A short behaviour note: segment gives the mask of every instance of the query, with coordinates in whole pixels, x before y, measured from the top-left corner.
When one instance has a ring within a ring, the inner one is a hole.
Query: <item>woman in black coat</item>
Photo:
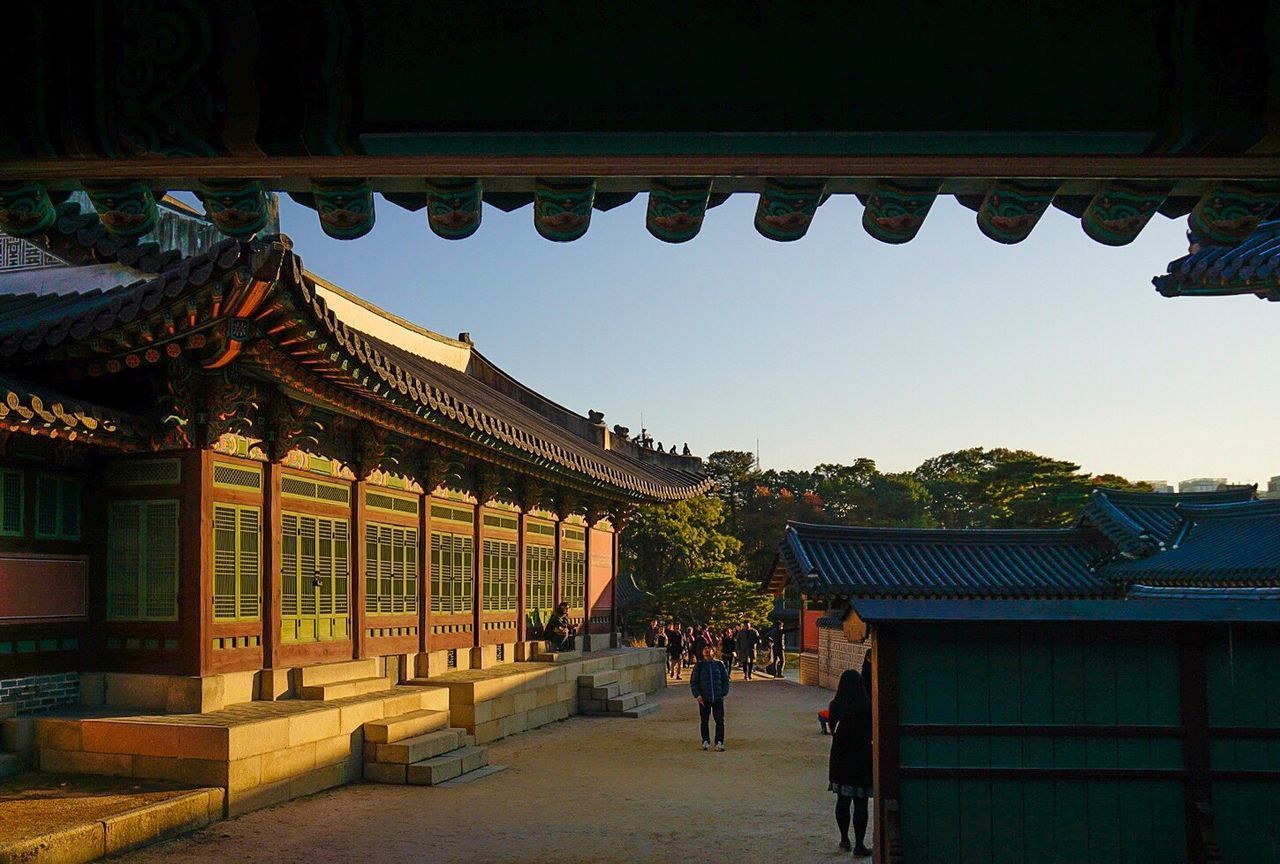
[[[846,850],[851,848],[849,833],[851,803],[856,842],[855,855],[868,856],[872,851],[864,845],[868,818],[868,800],[872,795],[871,706],[860,673],[854,669],[842,674],[835,697],[829,707],[830,722],[833,727],[829,766],[829,790],[837,794],[836,819],[841,835],[840,848]]]

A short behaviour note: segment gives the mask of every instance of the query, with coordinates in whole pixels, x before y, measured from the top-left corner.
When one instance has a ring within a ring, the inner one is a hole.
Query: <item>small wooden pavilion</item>
[[[848,629],[869,628],[872,645],[877,862],[1008,861],[1256,862],[1273,859],[1280,836],[1280,623],[1280,501],[1255,501],[1248,490],[1179,495],[1100,490],[1093,495],[1076,527],[1060,530],[957,531],[876,529],[791,524],[780,547],[778,569],[808,595],[848,603]]]

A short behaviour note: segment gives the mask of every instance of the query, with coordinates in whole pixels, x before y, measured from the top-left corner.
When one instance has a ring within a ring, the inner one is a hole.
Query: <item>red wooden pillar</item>
[[[435,490],[425,489],[429,484],[425,479],[421,482],[425,491],[419,498],[419,537],[417,562],[418,566],[418,595],[419,651],[425,654],[429,649],[429,637],[431,622],[430,607],[431,599],[430,576],[430,555],[431,549],[429,527],[430,493]]]
[[[517,516],[517,573],[516,596],[517,626],[516,637],[517,641],[526,641],[526,607],[525,602],[527,573],[526,568],[526,548],[525,544],[526,512],[527,507],[521,506]]]
[[[583,617],[581,647],[583,651],[590,650],[591,628],[591,549],[592,529],[595,513],[589,509],[586,515],[584,538],[584,570]]]
[[[280,501],[281,473],[279,463],[270,459],[264,466],[263,523],[263,560],[265,568],[262,581],[263,589],[262,611],[264,668],[275,668],[279,666],[281,605],[281,522]]]
[[[484,578],[483,567],[483,545],[482,528],[484,503],[478,497],[474,512],[473,531],[473,552],[472,556],[473,572],[473,594],[472,625],[473,633],[472,646],[478,646],[482,644],[482,618]]]
[[[899,815],[900,789],[900,719],[897,632],[880,624],[872,632],[873,785],[876,795],[874,810],[874,861],[878,864],[901,864],[902,856]]]
[[[610,647],[615,648],[619,647],[618,634],[617,582],[619,577],[620,545],[619,541],[621,530],[620,518],[615,518],[613,528],[614,528],[611,540],[612,576],[610,584]]]
[[[1191,864],[1203,864],[1220,859],[1212,823],[1212,785],[1210,779],[1210,735],[1207,681],[1207,657],[1206,634],[1202,629],[1188,630],[1182,632],[1179,642],[1180,714],[1183,731],[1183,749],[1185,769],[1184,794],[1186,845],[1186,860]]]
[[[352,646],[354,658],[366,657],[367,645],[366,629],[367,623],[366,600],[367,594],[366,573],[368,556],[365,538],[367,511],[365,504],[366,479],[360,476],[352,488],[351,516],[350,520],[351,534],[349,549],[351,565],[351,583],[349,591],[352,625]]]

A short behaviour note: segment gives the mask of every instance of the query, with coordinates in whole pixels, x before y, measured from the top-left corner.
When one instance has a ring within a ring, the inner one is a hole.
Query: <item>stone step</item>
[[[534,662],[555,663],[563,662],[580,659],[583,653],[579,650],[555,652],[540,652],[536,654],[531,658]]]
[[[620,716],[627,718],[636,719],[658,712],[661,706],[657,703],[646,703],[648,702],[637,705],[633,708],[623,711]]]
[[[620,683],[614,683],[606,686],[590,688],[584,687],[579,687],[579,698],[584,698],[598,700],[606,700],[618,698],[622,695]]]
[[[384,717],[393,717],[421,710],[447,711],[449,707],[448,692],[446,688],[431,688],[396,685],[384,696]]]
[[[488,748],[471,746],[458,749],[449,753],[409,765],[406,774],[406,779],[408,784],[435,786],[485,766],[488,762]]]
[[[448,727],[449,711],[423,709],[363,724],[366,744],[388,744],[438,731]]]
[[[462,747],[465,730],[457,728],[447,728],[394,742],[377,744],[374,761],[405,765],[416,763],[436,757]]]
[[[578,683],[580,687],[593,688],[602,687],[620,682],[620,672],[617,670],[612,670],[581,675],[578,676]]]
[[[325,663],[297,668],[297,683],[299,687],[308,687],[358,679],[372,678],[378,676],[378,665],[376,657],[364,659]]]
[[[642,692],[633,692],[614,698],[608,699],[606,703],[607,710],[613,712],[621,712],[632,709],[645,702],[645,694]]]
[[[367,694],[379,691],[390,690],[395,684],[390,679],[378,677],[368,677],[298,687],[298,698],[305,700],[319,700],[324,701]]]

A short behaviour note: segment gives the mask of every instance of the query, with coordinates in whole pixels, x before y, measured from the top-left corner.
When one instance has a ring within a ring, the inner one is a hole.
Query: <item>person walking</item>
[[[776,678],[782,678],[785,664],[785,631],[781,619],[776,619],[770,631],[769,639],[770,645],[771,662],[767,671]]]
[[[704,628],[698,628],[692,631],[690,646],[690,656],[695,664],[699,661],[702,656],[703,649],[711,644],[706,637]]]
[[[731,676],[735,665],[736,647],[737,643],[733,628],[725,628],[723,631],[720,644],[721,650],[721,660],[725,665],[726,669]]]
[[[688,625],[683,632],[683,648],[682,663],[684,667],[689,667],[698,656],[691,653],[693,649],[694,639],[694,628]]]
[[[667,633],[667,658],[668,674],[678,680],[682,677],[683,660],[685,648],[684,635],[679,626],[673,625]]]
[[[837,794],[836,821],[841,835],[840,848],[845,851],[852,849],[857,856],[871,856],[871,849],[864,845],[868,819],[868,799],[872,797],[872,753],[871,742],[872,720],[871,706],[860,672],[851,669],[842,673],[835,697],[828,708],[832,737],[829,761],[829,790]],[[851,846],[849,835],[851,803],[853,808],[852,817],[856,846]]]
[[[709,719],[714,717],[715,725],[714,749],[719,753],[725,750],[725,731],[724,700],[730,689],[730,679],[728,671],[722,662],[714,658],[714,646],[704,645],[700,659],[693,668],[690,679],[691,691],[699,705],[700,729],[703,750],[710,750]]]
[[[646,647],[657,647],[657,642],[658,636],[662,631],[659,624],[656,620],[651,620],[648,625],[645,635],[645,641]]]
[[[749,681],[755,670],[755,651],[760,645],[760,633],[750,621],[744,621],[737,631],[737,662],[742,663],[742,677]]]
[[[760,641],[760,632],[749,622],[744,622],[737,634],[737,656],[742,667],[745,680],[751,680],[753,675],[757,651]]]

